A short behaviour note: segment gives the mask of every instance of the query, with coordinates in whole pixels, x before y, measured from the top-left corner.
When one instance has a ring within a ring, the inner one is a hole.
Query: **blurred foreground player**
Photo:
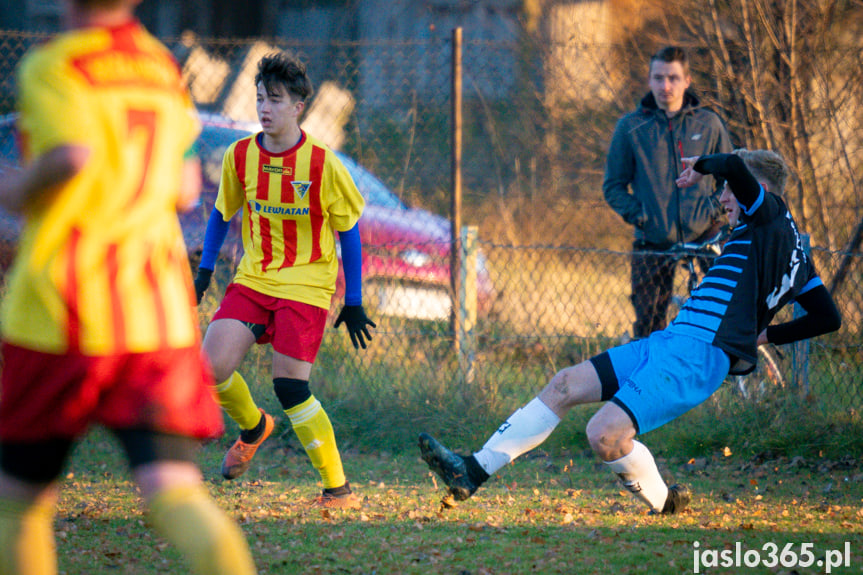
[[[140,0],[72,0],[64,2],[67,31],[30,52],[22,61],[18,73],[21,144],[25,167],[0,179],[0,205],[22,213],[26,220],[2,308],[2,386],[0,393],[0,574],[50,575],[58,572],[52,521],[58,495],[58,479],[73,444],[94,422],[107,426],[121,442],[155,531],[179,549],[194,574],[252,574],[256,571],[241,531],[208,495],[195,460],[199,440],[223,433],[222,415],[210,389],[211,377],[199,354],[199,333],[187,258],[176,211],[192,205],[201,189],[200,165],[192,150],[200,127],[178,69],[169,52],[134,19],[133,10]]]

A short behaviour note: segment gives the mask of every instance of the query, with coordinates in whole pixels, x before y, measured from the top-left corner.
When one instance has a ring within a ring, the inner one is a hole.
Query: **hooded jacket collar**
[[[684,101],[680,113],[685,113],[701,106],[700,100],[691,90],[686,90],[684,94]],[[640,108],[647,112],[657,112],[659,109],[652,92],[648,92],[640,101]]]

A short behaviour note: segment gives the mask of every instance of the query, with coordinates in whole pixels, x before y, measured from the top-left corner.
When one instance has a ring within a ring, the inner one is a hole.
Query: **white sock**
[[[632,452],[614,461],[605,462],[613,472],[619,476],[626,488],[639,498],[646,502],[654,512],[661,512],[667,499],[668,488],[661,476],[652,454],[644,444],[634,439]]]
[[[531,402],[514,412],[498,429],[489,439],[480,451],[473,454],[480,465],[490,476],[514,459],[541,444],[551,433],[560,421],[558,416],[538,398],[534,398]]]

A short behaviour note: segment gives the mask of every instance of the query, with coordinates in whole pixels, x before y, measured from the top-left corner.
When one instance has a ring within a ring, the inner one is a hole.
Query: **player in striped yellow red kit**
[[[95,422],[110,428],[121,442],[156,532],[180,550],[193,572],[201,574],[251,574],[256,571],[241,530],[209,497],[195,460],[200,439],[218,437],[225,428],[211,389],[211,375],[199,352],[200,340],[186,253],[176,211],[192,205],[201,189],[200,164],[193,150],[200,126],[173,56],[133,18],[138,0],[73,0],[65,3],[68,30],[24,56],[18,71],[19,130],[25,167],[0,179],[0,205],[23,214],[25,223],[2,308],[3,369],[0,408],[0,574],[52,574],[58,571],[52,524],[59,489],[58,480],[73,443]]]
[[[212,362],[220,404],[241,429],[240,437],[224,456],[222,476],[232,480],[246,472],[258,447],[272,433],[275,420],[256,405],[238,368],[253,343],[273,345],[272,377],[275,392],[298,437],[322,479],[323,493],[314,502],[322,507],[359,509],[360,503],[346,479],[330,419],[309,388],[310,373],[320,347],[338,272],[334,230],[339,232],[346,287],[345,303],[334,325],[345,323],[355,348],[364,347],[371,338],[367,326],[375,327],[362,306],[361,279],[361,247],[358,224],[365,203],[345,167],[328,147],[299,128],[298,119],[313,88],[304,66],[284,53],[275,53],[260,60],[256,77],[257,109],[262,131],[231,144],[224,155],[220,187],[216,203],[208,223],[200,266],[195,280],[198,302],[207,288],[232,215],[242,210],[242,233],[244,253],[236,273],[204,336],[203,353]]]

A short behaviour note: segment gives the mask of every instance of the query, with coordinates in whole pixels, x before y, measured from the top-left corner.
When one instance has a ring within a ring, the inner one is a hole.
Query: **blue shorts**
[[[598,372],[604,392],[603,399],[609,399],[619,406],[631,417],[638,433],[645,433],[664,425],[705,401],[720,387],[730,367],[729,357],[724,351],[708,343],[683,335],[659,331],[645,338],[612,349],[591,359]],[[612,397],[606,397],[606,390],[616,390]]]

